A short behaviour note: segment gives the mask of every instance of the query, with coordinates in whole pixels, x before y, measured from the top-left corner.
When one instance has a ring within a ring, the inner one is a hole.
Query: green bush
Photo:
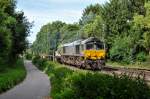
[[[142,62],[146,61],[147,57],[146,53],[145,52],[141,52],[139,53],[138,53],[136,57],[137,61]]]
[[[2,71],[4,72],[0,72],[0,93],[1,93],[13,87],[24,79],[26,75],[26,71],[24,67],[23,60],[18,60],[14,66],[10,67],[4,67],[6,68]]]
[[[39,59],[40,61],[40,57],[41,56],[37,55],[33,57],[32,61],[34,64],[38,64]]]
[[[44,70],[45,66],[45,61],[46,63],[47,59],[43,59],[39,57],[41,56],[35,56],[32,61],[40,70]]]
[[[92,73],[89,73],[85,74],[81,74],[73,76],[67,81],[65,82],[70,83],[70,89],[73,92],[71,97],[74,97],[70,99],[74,99],[110,99],[149,99],[150,95],[150,90],[148,86],[140,79],[132,79],[125,75],[120,76],[122,77],[114,76],[110,76],[102,74],[97,73],[91,74]],[[62,99],[65,99],[66,95],[65,94],[63,98],[62,96]],[[62,93],[67,93],[64,91],[62,91]]]
[[[5,62],[4,64],[4,60],[0,57],[0,72],[2,72],[4,68]]]
[[[126,75],[116,76],[117,75],[112,76],[104,74],[97,72],[86,72],[74,71],[67,68],[57,63],[49,62],[44,61],[44,66],[42,66],[46,69],[41,69],[46,71],[50,78],[52,87],[51,88],[51,97],[54,99],[149,99],[150,95],[150,89],[143,79],[135,78],[130,77]]]
[[[26,52],[25,57],[26,59],[31,60],[32,60],[32,56],[34,55],[27,53]]]
[[[112,61],[121,62],[129,64],[131,60],[131,56],[130,58],[131,54],[131,50],[130,45],[131,47],[131,43],[130,39],[132,38],[128,37],[116,37],[116,40],[115,38],[113,45],[112,43],[112,47],[109,52],[110,56],[110,58]]]

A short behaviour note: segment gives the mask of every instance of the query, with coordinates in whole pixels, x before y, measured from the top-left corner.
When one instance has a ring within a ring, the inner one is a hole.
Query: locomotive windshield
[[[104,47],[103,43],[99,43],[101,44],[97,43],[95,44],[96,46],[96,50],[103,49],[104,49]]]
[[[104,44],[103,43],[95,42],[91,42],[93,43],[88,43],[86,44],[86,48],[87,50],[96,49],[97,50],[104,49]]]
[[[94,44],[90,43],[91,44],[87,44],[86,47],[87,50],[94,49]]]

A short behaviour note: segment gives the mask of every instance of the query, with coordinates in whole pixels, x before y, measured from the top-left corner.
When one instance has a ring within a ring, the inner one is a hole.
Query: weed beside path
[[[5,68],[3,72],[0,72],[0,93],[4,92],[13,87],[23,80],[25,78],[26,74],[26,72],[23,61],[22,59],[19,59],[14,66],[7,67],[9,66],[5,67]]]
[[[144,80],[139,78],[133,78],[126,75],[118,76],[116,75],[112,76],[105,74],[95,72],[83,71],[84,70],[79,71],[70,69],[60,64],[44,60],[40,59],[34,63],[37,65],[38,69],[39,68],[46,73],[47,73],[50,78],[51,82],[51,97],[54,99],[149,99],[150,97],[150,89]]]

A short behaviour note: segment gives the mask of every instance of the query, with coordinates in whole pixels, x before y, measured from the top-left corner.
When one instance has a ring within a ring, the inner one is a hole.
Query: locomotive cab
[[[84,51],[84,55],[86,59],[90,59],[94,60],[101,59],[105,59],[105,44],[104,43],[100,41],[95,38],[91,38],[93,39],[91,40],[84,45],[86,45],[86,49]]]
[[[93,43],[87,43],[86,46],[86,50],[90,50],[93,49],[97,50],[104,49],[104,44],[102,44],[99,42],[93,42],[95,43],[91,42]]]

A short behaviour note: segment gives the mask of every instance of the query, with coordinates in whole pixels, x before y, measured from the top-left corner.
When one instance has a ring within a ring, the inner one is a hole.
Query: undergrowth
[[[120,76],[114,75],[115,76],[106,75],[108,74],[103,74],[99,72],[84,72],[71,70],[67,68],[60,64],[53,62],[48,61],[41,59],[34,64],[36,64],[38,67],[39,68],[46,73],[47,73],[50,78],[51,84],[52,85],[51,92],[51,97],[54,99],[150,99],[150,89],[149,87],[144,80],[145,79],[135,78],[131,77],[124,74]]]
[[[13,65],[15,66],[6,66],[5,69],[4,68],[2,72],[0,72],[0,93],[4,92],[13,87],[24,79],[26,75],[26,71],[24,67],[23,61],[24,60],[20,59]]]

